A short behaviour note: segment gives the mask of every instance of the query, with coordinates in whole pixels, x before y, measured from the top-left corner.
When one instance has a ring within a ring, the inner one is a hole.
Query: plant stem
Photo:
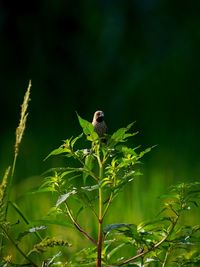
[[[7,196],[7,200],[5,212],[5,218],[4,216],[5,221],[7,220],[8,210],[8,209],[10,198],[11,189],[13,181],[14,174],[15,170],[16,162],[18,154],[15,151],[15,153],[13,161],[11,173],[9,182],[8,183]]]
[[[97,251],[97,256],[96,267],[101,267],[102,256],[102,252],[103,234],[103,230],[102,226],[103,222],[103,194],[101,186],[99,189],[99,206],[98,223],[98,234]],[[100,156],[99,154],[97,160],[98,158],[99,170],[99,180],[101,181],[103,178],[103,165],[100,158]]]
[[[102,242],[103,238],[102,227],[103,220],[102,215],[102,190],[103,189],[99,188],[99,208],[98,229],[98,234],[97,251],[97,260],[96,265],[97,267],[101,267],[101,262],[102,246]]]
[[[162,267],[165,267],[167,262],[168,257],[170,249],[170,246],[167,250],[167,251],[165,255],[164,260],[162,264]]]
[[[109,197],[108,202],[106,206],[103,214],[103,218],[104,218],[112,202],[113,198],[113,193],[111,193]]]
[[[74,225],[79,231],[80,232],[89,240],[95,245],[97,245],[96,239],[95,241],[90,235],[89,237],[89,235],[79,224],[75,219],[72,214],[72,212],[71,212],[69,207],[67,203],[65,201],[66,210],[67,208],[67,213]]]

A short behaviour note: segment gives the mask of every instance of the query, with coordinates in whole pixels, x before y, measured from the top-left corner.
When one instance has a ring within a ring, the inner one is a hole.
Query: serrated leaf
[[[109,144],[113,144],[113,145],[118,143],[121,142],[125,142],[127,138],[135,135],[137,133],[126,133],[133,125],[135,123],[133,123],[129,124],[126,128],[121,128],[117,130],[117,131],[113,133],[111,137],[110,136]]]
[[[90,141],[94,141],[99,139],[98,134],[94,131],[94,127],[91,122],[88,121],[82,118],[77,114],[78,119],[81,127],[82,127],[84,134],[88,137],[86,138]]]
[[[66,149],[63,145],[59,147],[60,148],[55,149],[50,153],[49,153],[45,159],[44,160],[44,161],[48,159],[49,157],[63,154],[71,152],[70,151],[67,147]]]
[[[116,148],[117,151],[121,152],[125,155],[130,154],[134,156],[137,156],[137,153],[134,151],[136,150],[123,145],[118,145]]]
[[[148,153],[155,147],[157,146],[155,145],[151,147],[150,147],[139,153],[138,159],[143,157],[146,153]]]
[[[76,189],[71,190],[73,191],[67,192],[67,193],[60,196],[59,197],[57,201],[56,206],[57,207],[61,204],[66,201],[66,199],[70,197],[72,195],[76,194],[77,193]]]

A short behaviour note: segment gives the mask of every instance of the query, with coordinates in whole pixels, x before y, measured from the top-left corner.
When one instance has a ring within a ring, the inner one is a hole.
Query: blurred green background
[[[21,104],[29,79],[32,79],[31,99],[27,126],[22,144],[15,174],[16,191],[19,195],[32,187],[40,185],[42,181],[39,175],[50,167],[58,164],[54,160],[42,161],[49,152],[60,145],[63,139],[79,134],[81,130],[76,117],[75,110],[84,118],[91,121],[94,111],[101,108],[105,113],[106,120],[110,133],[136,120],[135,129],[140,132],[133,140],[133,146],[142,145],[143,148],[157,144],[156,148],[143,159],[143,177],[137,179],[131,188],[127,188],[116,205],[121,211],[122,203],[126,203],[127,213],[113,214],[113,221],[128,220],[137,221],[154,216],[158,196],[167,190],[168,186],[184,181],[199,180],[200,164],[199,142],[200,130],[199,116],[200,96],[199,88],[200,30],[199,1],[146,0],[68,1],[64,0],[50,1],[45,0],[30,2],[2,0],[0,4],[0,86],[1,90],[0,105],[1,112],[0,139],[0,174],[2,175],[7,165],[12,162],[13,148],[15,140],[15,130],[18,124]]]

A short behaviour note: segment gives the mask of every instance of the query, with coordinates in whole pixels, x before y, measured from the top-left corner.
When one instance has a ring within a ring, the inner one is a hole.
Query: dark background
[[[141,144],[144,148],[152,145],[159,144],[144,160],[144,172],[150,183],[152,177],[156,172],[169,185],[178,181],[199,179],[200,164],[199,148],[200,124],[199,97],[200,21],[198,1],[151,0],[69,1],[65,0],[24,2],[4,0],[0,4],[0,112],[1,116],[0,133],[0,169],[2,174],[6,166],[12,162],[12,155],[15,138],[15,130],[18,124],[21,104],[29,79],[32,79],[31,99],[27,126],[22,144],[16,172],[17,179],[25,179],[30,176],[39,174],[54,162],[43,162],[44,157],[52,150],[60,145],[63,139],[79,133],[80,129],[76,116],[75,110],[85,119],[92,120],[93,112],[98,109],[104,110],[110,133],[136,120],[135,129],[140,132],[134,141],[134,146]]]

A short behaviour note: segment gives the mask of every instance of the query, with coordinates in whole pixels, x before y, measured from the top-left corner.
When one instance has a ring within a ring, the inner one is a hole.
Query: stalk
[[[25,93],[23,102],[21,106],[20,120],[18,126],[16,130],[16,136],[15,145],[14,156],[11,173],[9,183],[8,181],[7,197],[8,201],[7,202],[5,214],[5,221],[7,218],[8,209],[8,205],[10,198],[10,197],[13,181],[15,171],[16,163],[18,157],[19,151],[19,149],[26,126],[27,117],[28,115],[27,111],[28,107],[28,104],[30,100],[30,93],[31,85],[31,81],[30,79],[29,84],[26,93]]]
[[[99,210],[98,227],[98,234],[97,251],[97,261],[96,265],[97,267],[101,267],[101,263],[102,247],[103,236],[102,227],[103,220],[102,215],[102,190],[100,187],[99,192]]]
[[[8,213],[8,209],[10,201],[10,197],[12,189],[13,181],[16,165],[17,158],[19,153],[19,149],[22,139],[26,126],[27,117],[28,115],[27,111],[28,107],[28,104],[30,100],[30,93],[31,85],[31,81],[30,79],[29,84],[26,93],[25,93],[23,102],[21,106],[20,120],[18,126],[16,130],[16,135],[13,163],[12,162],[12,167],[9,167],[7,171],[9,176],[9,178],[6,185],[6,191],[7,196],[5,208],[5,212],[3,216],[3,221],[7,221]],[[3,237],[1,237],[0,244],[0,254],[2,254],[3,242]],[[15,247],[20,251],[20,250],[16,245]],[[9,238],[11,242],[13,241],[11,240],[13,239]],[[23,253],[24,252],[20,253],[23,254]]]
[[[98,233],[97,250],[97,256],[96,267],[101,267],[102,256],[102,252],[103,234],[103,226],[102,228],[103,220],[103,194],[101,186],[99,189],[99,205],[98,222]],[[100,159],[100,156],[98,156],[99,172],[99,177],[100,181],[102,180],[103,176],[103,165]]]
[[[69,217],[73,223],[74,225],[79,231],[80,232],[89,240],[95,245],[97,245],[96,240],[95,240],[83,229],[75,219],[72,214],[72,212],[71,212],[69,207],[67,203],[68,202],[65,202],[65,206],[66,206],[67,213]]]

